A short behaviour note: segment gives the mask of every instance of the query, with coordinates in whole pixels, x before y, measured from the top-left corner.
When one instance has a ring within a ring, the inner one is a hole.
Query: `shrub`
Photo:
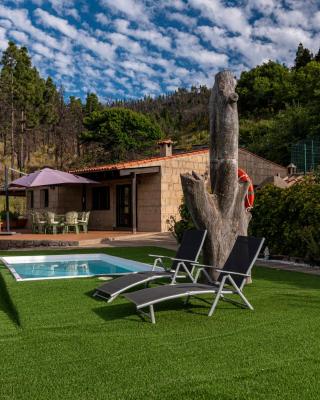
[[[168,221],[169,225],[169,229],[173,234],[175,236],[179,243],[181,243],[182,238],[184,231],[194,229],[195,227],[188,209],[184,201],[184,199],[182,199],[182,203],[179,207],[180,220],[176,220],[172,215]]]
[[[317,175],[313,177],[307,177],[300,183],[286,189],[281,189],[272,185],[267,185],[256,192],[254,207],[252,211],[252,218],[249,228],[249,234],[266,238],[266,244],[269,248],[271,253],[303,258],[310,262],[320,263],[320,182]],[[194,228],[191,216],[183,200],[179,208],[180,219],[171,217],[169,221],[170,225],[170,230],[180,243],[184,231],[190,229]]]
[[[252,211],[253,216],[250,226],[250,234],[257,236],[264,236],[271,253],[300,257],[304,258],[309,261],[320,261],[320,184],[313,178],[307,177],[300,183],[292,186],[286,189],[280,189],[271,185],[267,185],[256,193],[255,205]]]
[[[19,215],[19,214],[20,213],[16,212],[9,211],[9,216],[10,220],[13,220],[18,219]],[[1,212],[0,210],[0,220],[5,221],[6,219],[6,210],[2,210]]]

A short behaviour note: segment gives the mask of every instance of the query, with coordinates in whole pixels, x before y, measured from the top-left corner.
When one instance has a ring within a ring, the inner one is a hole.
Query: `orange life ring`
[[[248,211],[249,210],[253,208],[254,200],[254,190],[252,182],[250,178],[247,173],[243,170],[239,168],[238,169],[238,177],[241,182],[248,182],[250,183],[248,189],[245,199],[245,207]]]

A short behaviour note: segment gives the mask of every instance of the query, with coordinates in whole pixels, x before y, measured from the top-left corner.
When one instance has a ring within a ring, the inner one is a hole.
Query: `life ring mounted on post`
[[[239,181],[244,182],[249,182],[249,185],[248,190],[245,199],[245,207],[247,211],[249,211],[253,208],[254,200],[254,190],[252,182],[250,178],[247,173],[243,170],[239,168],[238,169],[238,175]]]

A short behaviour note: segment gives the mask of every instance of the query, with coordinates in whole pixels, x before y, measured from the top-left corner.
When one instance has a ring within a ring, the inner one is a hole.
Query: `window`
[[[49,190],[47,189],[42,189],[40,192],[40,200],[41,208],[48,208],[49,206]]]
[[[92,209],[95,210],[109,210],[110,208],[110,188],[105,186],[106,187],[96,187],[92,189]]]
[[[31,191],[26,192],[28,193],[28,207],[29,209],[33,209],[34,207],[34,194],[33,190]]]

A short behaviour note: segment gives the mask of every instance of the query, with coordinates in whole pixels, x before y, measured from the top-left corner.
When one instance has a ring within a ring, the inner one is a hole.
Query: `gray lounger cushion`
[[[155,304],[159,299],[159,303],[165,299],[175,298],[180,297],[187,296],[191,293],[195,294],[199,292],[202,293],[213,293],[218,289],[218,285],[209,284],[211,285],[192,283],[185,283],[187,284],[170,285],[166,285],[143,289],[130,293],[126,293],[122,295],[135,304],[138,308],[149,303]]]
[[[125,290],[140,283],[142,284],[147,281],[150,280],[172,277],[174,273],[169,271],[146,271],[148,272],[134,273],[122,276],[116,279],[107,282],[98,288],[96,290],[96,295],[103,297],[110,297],[114,295],[120,291]]]

